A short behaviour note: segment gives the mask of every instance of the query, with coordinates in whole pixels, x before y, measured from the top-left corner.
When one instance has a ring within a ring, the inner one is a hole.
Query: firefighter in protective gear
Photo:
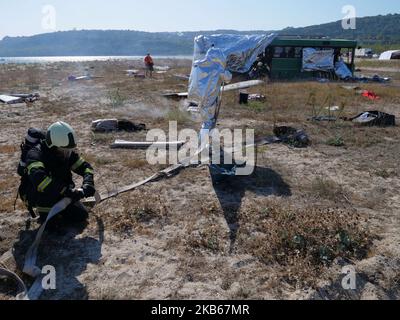
[[[31,207],[36,208],[36,212],[40,215],[40,221],[44,223],[48,214],[53,206],[62,199],[66,197],[70,198],[74,201],[67,209],[56,218],[64,219],[70,222],[85,222],[88,218],[88,212],[80,202],[81,199],[95,196],[94,173],[92,166],[87,162],[74,150],[77,145],[76,135],[72,127],[66,123],[60,121],[51,125],[48,129],[46,134],[46,138],[28,152],[26,159],[27,173],[30,183],[27,196],[27,201]],[[73,172],[83,177],[83,183],[81,189],[76,189],[72,177]]]

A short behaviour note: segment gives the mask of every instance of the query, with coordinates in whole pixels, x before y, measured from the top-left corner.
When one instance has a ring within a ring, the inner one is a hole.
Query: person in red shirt
[[[149,52],[144,59],[144,60],[146,71],[145,75],[147,78],[149,75],[151,79],[153,76],[154,67],[154,63],[152,58]]]

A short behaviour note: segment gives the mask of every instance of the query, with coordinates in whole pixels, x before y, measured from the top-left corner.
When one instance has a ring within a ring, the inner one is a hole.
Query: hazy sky
[[[337,0],[333,1],[315,0],[204,0],[200,1],[186,0],[17,0],[0,0],[0,39],[7,35],[11,36],[28,35],[62,30],[81,29],[124,29],[148,31],[190,31],[222,29],[253,30],[264,30],[279,29],[289,26],[305,26],[339,20],[343,18],[342,7],[346,5],[352,5],[356,8],[357,16],[367,16],[391,13],[400,13],[400,0]],[[55,14],[55,20],[52,14],[53,10],[45,5],[53,6]]]

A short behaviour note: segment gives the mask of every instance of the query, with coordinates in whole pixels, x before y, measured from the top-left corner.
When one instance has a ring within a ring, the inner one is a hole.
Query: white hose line
[[[36,266],[37,254],[39,245],[43,234],[48,222],[54,217],[67,208],[73,201],[69,198],[64,198],[55,205],[53,207],[49,213],[46,220],[40,228],[32,245],[29,249],[26,255],[25,260],[23,271],[26,274],[34,278],[38,277],[41,273],[41,269]]]

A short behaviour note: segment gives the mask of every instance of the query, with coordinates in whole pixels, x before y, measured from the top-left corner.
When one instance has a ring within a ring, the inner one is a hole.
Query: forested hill
[[[142,55],[150,51],[153,55],[190,55],[193,51],[193,39],[197,34],[234,33],[246,34],[253,33],[268,33],[272,31],[244,31],[224,30],[189,32],[170,32],[152,33],[124,30],[109,30],[105,31],[95,30],[80,30],[59,32],[37,35],[29,37],[6,37],[0,41],[0,56],[80,56],[111,55]],[[361,45],[386,48],[400,44],[400,14],[390,14],[392,15],[357,18],[357,30],[343,30],[341,21],[301,28],[287,28],[276,32],[283,35],[321,36],[327,36],[335,38],[355,39],[359,41]]]
[[[400,14],[394,14],[390,15],[359,18],[356,21],[356,30],[344,30],[342,27],[342,21],[334,22],[320,25],[316,25],[303,28],[287,28],[281,31],[282,34],[293,35],[301,35],[305,36],[316,35],[325,35],[333,38],[356,39],[362,44],[367,45],[373,45],[378,44],[383,45],[400,44]]]

